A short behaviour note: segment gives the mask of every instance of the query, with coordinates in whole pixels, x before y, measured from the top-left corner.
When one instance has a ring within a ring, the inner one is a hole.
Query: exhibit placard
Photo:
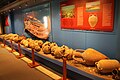
[[[60,6],[61,12],[60,11],[61,17],[61,29],[65,29],[80,30],[84,30],[101,31],[113,31],[114,27],[114,0],[69,0],[61,2]]]

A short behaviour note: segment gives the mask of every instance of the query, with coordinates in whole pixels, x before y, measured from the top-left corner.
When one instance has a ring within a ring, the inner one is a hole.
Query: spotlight
[[[26,3],[25,6],[28,6],[28,3]]]
[[[21,8],[21,6],[18,7]]]
[[[15,10],[14,8],[13,11]]]

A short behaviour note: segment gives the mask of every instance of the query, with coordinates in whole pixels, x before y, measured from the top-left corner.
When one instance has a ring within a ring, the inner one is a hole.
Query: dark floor
[[[5,49],[0,47],[0,80],[52,80],[52,79],[39,71],[33,68],[30,68],[25,62],[21,60],[16,58],[12,53],[10,53]]]

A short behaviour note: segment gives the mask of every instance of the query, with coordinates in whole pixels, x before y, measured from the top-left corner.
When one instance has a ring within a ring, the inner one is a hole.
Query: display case
[[[77,80],[81,79],[86,80],[112,80],[112,76],[114,75],[111,74],[100,74],[96,72],[96,67],[94,66],[86,66],[82,64],[77,64],[73,61],[75,60],[67,60],[67,77],[73,80]],[[50,54],[46,54],[35,51],[35,60],[41,64],[43,64],[47,66],[60,73],[62,73],[63,64],[63,60],[61,59],[57,59],[53,56]],[[21,44],[21,49],[23,54],[30,58],[31,58],[31,52],[32,54],[31,48],[28,48],[22,45]],[[17,43],[13,42],[13,46],[15,50],[18,50]],[[8,40],[6,40],[6,45],[10,46],[10,41]]]

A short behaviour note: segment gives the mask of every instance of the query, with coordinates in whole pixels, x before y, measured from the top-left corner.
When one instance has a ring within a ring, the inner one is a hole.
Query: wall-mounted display
[[[4,28],[4,32],[7,33],[7,34],[12,32],[11,24],[10,15],[6,15],[5,17],[5,21],[4,25],[5,23]]]
[[[49,4],[45,4],[38,6],[30,8],[30,9],[23,10],[24,13],[25,11],[24,16],[24,30],[30,33],[36,37],[42,39],[47,39],[49,36],[51,30],[50,17],[50,10],[49,12],[50,9]]]
[[[5,22],[5,26],[9,26],[8,16],[6,16]]]
[[[61,12],[61,29],[65,29],[80,30],[84,30],[101,31],[113,31],[114,27],[114,0],[69,0],[61,2],[60,6]]]

